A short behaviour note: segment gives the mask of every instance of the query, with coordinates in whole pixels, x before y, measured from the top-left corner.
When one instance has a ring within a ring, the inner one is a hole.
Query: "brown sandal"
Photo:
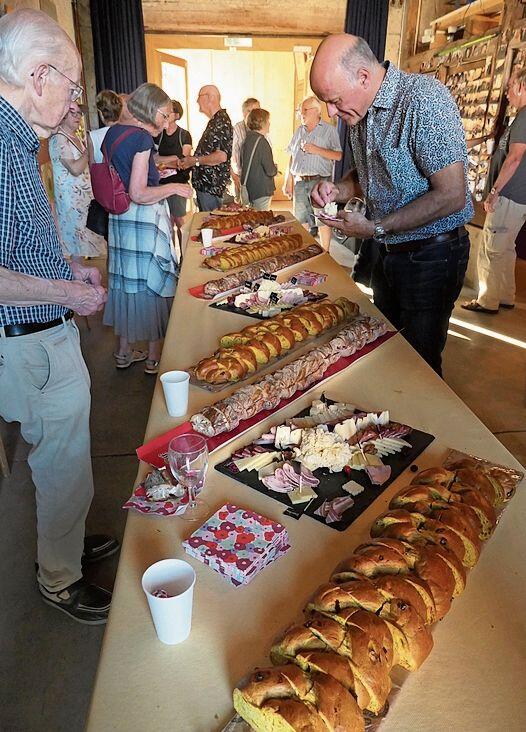
[[[149,374],[155,375],[158,373],[159,367],[159,361],[151,359],[147,359],[145,365],[144,373]]]
[[[125,354],[113,353],[115,360],[117,369],[125,369],[130,367],[133,363],[138,362],[145,361],[149,354],[145,351],[141,351],[135,350]]]

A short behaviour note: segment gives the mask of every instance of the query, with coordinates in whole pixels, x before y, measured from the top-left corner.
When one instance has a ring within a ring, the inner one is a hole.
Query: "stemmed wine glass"
[[[209,514],[210,510],[208,504],[202,499],[196,496],[203,487],[208,466],[208,450],[206,441],[202,436],[190,433],[186,433],[172,439],[169,444],[168,451],[168,461],[172,474],[179,484],[188,491],[188,504],[184,513],[179,517],[188,521],[203,521]]]
[[[357,197],[353,197],[348,200],[343,209],[343,212],[347,212],[365,214],[366,210],[366,202],[361,198]],[[349,238],[346,233],[335,228],[332,231],[334,236],[338,241],[342,242]]]

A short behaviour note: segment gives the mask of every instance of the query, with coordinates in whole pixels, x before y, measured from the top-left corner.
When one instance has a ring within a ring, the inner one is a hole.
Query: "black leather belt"
[[[431,244],[451,242],[468,235],[468,233],[463,225],[453,230],[435,235],[435,236],[424,239],[398,243],[399,244],[385,244],[385,248],[388,253],[392,254],[412,252],[417,252],[426,246]]]
[[[329,179],[329,176],[313,175],[301,176],[302,175],[299,176],[302,181],[309,181],[321,179]]]
[[[69,321],[74,315],[73,311],[69,310],[64,316],[45,323],[15,324],[7,325],[3,327],[5,337],[14,337],[26,335],[44,331],[62,324],[65,321]]]

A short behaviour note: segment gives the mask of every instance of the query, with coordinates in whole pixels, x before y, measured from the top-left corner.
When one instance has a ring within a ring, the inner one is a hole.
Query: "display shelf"
[[[504,7],[504,0],[476,0],[471,3],[458,8],[432,21],[431,25],[435,31],[440,30],[447,30],[449,26],[462,25],[475,16],[486,15],[490,16],[500,12]]]

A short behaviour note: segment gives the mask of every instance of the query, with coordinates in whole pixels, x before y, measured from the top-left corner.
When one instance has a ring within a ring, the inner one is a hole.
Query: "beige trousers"
[[[514,304],[515,298],[515,265],[516,259],[515,240],[526,219],[526,205],[518,204],[500,195],[495,211],[487,214],[477,261],[479,287],[477,302],[483,307],[494,310],[498,309],[499,304]]]
[[[23,438],[32,445],[28,460],[36,490],[37,537],[39,572],[38,580],[49,591],[58,592],[82,577],[81,560],[85,530],[85,521],[93,495],[93,482],[90,449],[89,419],[91,398],[89,374],[81,353],[79,331],[74,321],[70,320],[61,325],[38,333],[15,337],[6,337],[0,327],[0,414],[8,422],[19,421]]]

